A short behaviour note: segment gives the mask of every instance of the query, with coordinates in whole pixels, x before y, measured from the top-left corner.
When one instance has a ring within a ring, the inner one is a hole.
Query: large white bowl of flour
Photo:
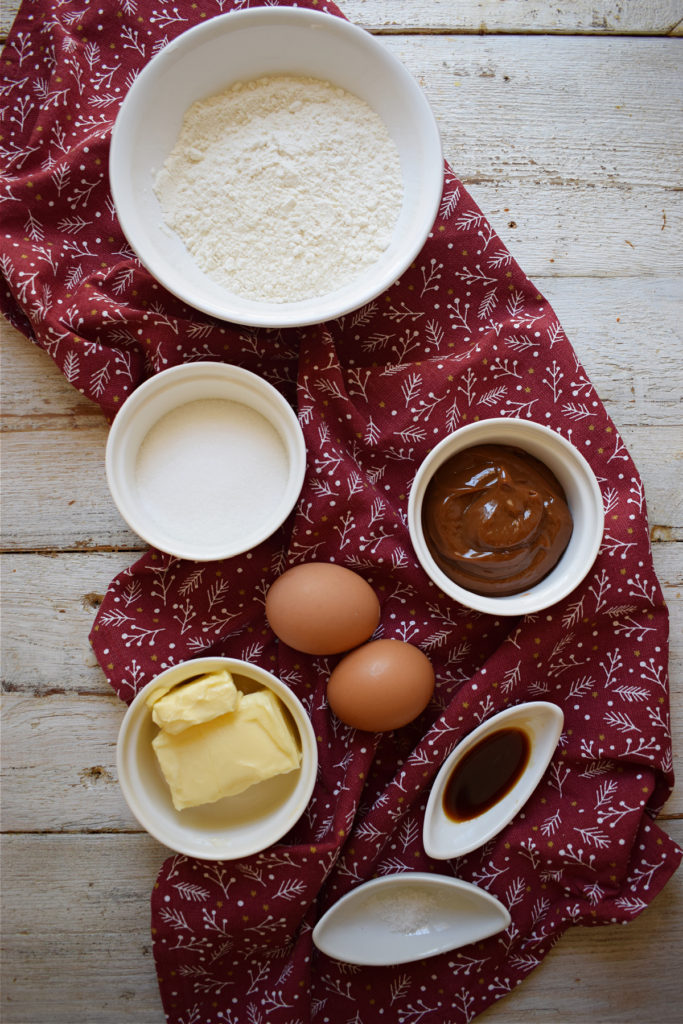
[[[221,363],[199,362],[178,365],[149,378],[130,395],[114,419],[106,445],[106,473],[110,492],[125,522],[145,541],[163,552],[200,562],[232,557],[256,547],[282,525],[298,500],[306,469],[306,443],[295,413],[284,397],[263,378],[240,367]]]
[[[176,38],[152,59],[134,82],[121,107],[112,135],[109,170],[113,198],[120,225],[142,263],[166,289],[201,311],[227,321],[265,327],[300,326],[336,318],[371,301],[395,282],[420,252],[433,225],[443,191],[443,161],[438,127],[425,95],[404,66],[372,35],[337,16],[293,8],[267,7],[218,16]]]

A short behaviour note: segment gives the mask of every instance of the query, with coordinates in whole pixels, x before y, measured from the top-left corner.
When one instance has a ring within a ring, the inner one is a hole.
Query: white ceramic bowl
[[[518,616],[540,611],[560,601],[575,589],[592,567],[601,544],[604,525],[604,511],[599,485],[589,464],[574,446],[553,430],[529,420],[499,418],[479,421],[459,429],[438,443],[421,463],[411,488],[408,512],[410,536],[419,561],[427,574],[445,594],[464,606],[493,615]],[[428,484],[439,467],[457,452],[482,444],[497,444],[520,448],[544,463],[554,474],[564,489],[573,521],[573,533],[564,554],[549,575],[528,590],[511,596],[491,596],[477,594],[458,585],[443,572],[430,553],[422,528],[422,505]]]
[[[312,935],[315,945],[326,955],[348,963],[360,965],[387,965],[412,962],[483,940],[507,928],[511,921],[509,912],[492,894],[466,881],[442,875],[406,871],[373,879],[352,890],[332,905],[316,924]]]
[[[553,756],[563,728],[564,716],[561,708],[551,703],[538,701],[525,703],[508,708],[488,719],[466,736],[455,748],[444,762],[432,786],[423,821],[423,846],[429,857],[442,860],[462,856],[482,846],[501,831],[523,807],[539,783]],[[455,821],[444,811],[444,795],[451,775],[479,742],[503,729],[518,729],[526,734],[529,746],[528,759],[517,781],[498,801],[478,815],[464,821]]]
[[[281,327],[322,322],[364,305],[391,285],[410,264],[421,249],[435,220],[443,186],[443,160],[438,128],[426,98],[406,68],[371,34],[336,16],[294,8],[266,7],[220,15],[182,34],[160,51],[140,73],[122,104],[112,134],[109,169],[112,194],[121,228],[143,264],[168,290],[196,308],[221,319],[244,324]],[[271,74],[291,74],[327,80],[359,96],[382,118],[399,151],[404,189],[404,202],[390,244],[376,265],[346,286],[320,297],[288,303],[255,302],[225,290],[199,269],[178,237],[165,228],[152,182],[175,144],[184,113],[194,101],[219,93],[234,82]]]
[[[142,383],[125,402],[112,423],[106,449],[106,473],[111,494],[123,518],[140,537],[159,550],[187,559],[207,561],[231,557],[255,547],[282,525],[296,503],[305,475],[306,452],[303,434],[293,409],[278,391],[258,375],[232,365],[208,362],[183,364],[164,371]]]
[[[209,657],[185,662],[163,672],[141,690],[127,710],[120,728],[117,746],[117,766],[119,781],[127,803],[138,822],[156,839],[176,852],[207,860],[232,860],[261,851],[282,838],[299,819],[310,799],[317,774],[317,747],[312,725],[301,703],[289,688],[264,669],[237,659]],[[177,811],[173,805],[169,789],[159,767],[151,742],[157,731],[147,700],[154,691],[178,684],[195,676],[224,669],[232,673],[237,686],[245,692],[265,687],[273,690],[290,712],[301,741],[302,757],[300,769],[256,784],[242,793],[209,804]]]

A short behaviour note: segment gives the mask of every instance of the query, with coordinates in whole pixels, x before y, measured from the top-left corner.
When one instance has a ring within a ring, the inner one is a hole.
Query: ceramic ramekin
[[[298,698],[284,683],[260,667],[232,658],[208,657],[184,662],[161,673],[139,692],[127,710],[120,728],[117,746],[117,765],[119,782],[127,803],[138,822],[157,840],[176,852],[207,860],[228,860],[248,856],[266,848],[284,836],[298,821],[311,796],[317,773],[317,744],[310,720]],[[152,740],[157,731],[147,699],[157,690],[165,690],[196,676],[223,670],[230,671],[238,688],[246,692],[264,687],[273,690],[290,714],[299,736],[302,755],[299,769],[258,783],[241,793],[208,804],[176,811],[153,749]]]
[[[141,384],[125,402],[111,426],[106,449],[106,475],[112,496],[127,525],[149,544],[174,556],[200,561],[226,559],[255,547],[278,529],[294,507],[302,487],[306,465],[305,441],[295,413],[281,394],[265,380],[242,368],[223,363],[187,363],[164,371]]]
[[[498,418],[478,421],[457,430],[442,440],[425,458],[419,468],[411,488],[408,512],[410,536],[418,559],[430,579],[447,595],[464,606],[492,615],[519,616],[540,611],[558,602],[572,592],[585,577],[595,561],[603,537],[604,513],[599,483],[587,461],[572,444],[555,431],[532,421],[509,418]],[[558,563],[546,577],[528,590],[509,596],[482,595],[463,588],[450,579],[432,557],[424,535],[422,523],[422,506],[428,484],[439,467],[458,452],[478,445],[502,445],[523,449],[548,467],[563,487],[573,520],[573,532],[568,545]]]

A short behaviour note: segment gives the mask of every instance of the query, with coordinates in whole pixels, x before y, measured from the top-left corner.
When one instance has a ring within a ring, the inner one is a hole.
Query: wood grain
[[[552,306],[635,460],[645,485],[655,565],[671,612],[671,707],[676,767],[683,764],[683,454],[681,450],[683,203],[681,190],[680,65],[683,0],[576,0],[569,4],[537,0],[340,0],[347,17],[376,33],[423,85],[441,126],[445,156],[514,256]],[[148,897],[167,851],[140,830],[121,797],[116,776],[115,743],[124,707],[111,692],[87,642],[90,626],[107,584],[145,548],[120,519],[106,488],[103,459],[108,427],[99,409],[68,385],[46,354],[2,324],[2,632],[3,740],[2,836],[3,1020],[10,1024],[160,1024],[163,1019],[151,952]],[[683,982],[674,953],[683,946],[683,873],[679,872],[650,908],[627,927],[572,929],[519,989],[477,1019],[493,1024],[672,1024],[680,1018]],[[678,786],[660,818],[663,829],[683,843],[683,790]],[[0,38],[9,30],[19,4],[8,0],[0,16]]]
[[[674,183],[678,172],[675,147],[666,146],[672,125],[681,114],[678,99],[680,47],[676,39],[609,38],[480,36],[398,36],[384,38],[383,43],[404,63],[423,86],[441,126],[444,149],[466,182],[484,180],[534,184],[593,183],[630,192],[635,188],[657,185],[665,189]],[[613,73],[620,66],[629,67],[629,75]]]
[[[2,913],[6,949],[3,964],[6,979],[2,1020],[15,1024],[95,1024],[122,1024],[125,1020],[137,1024],[160,1024],[164,1020],[151,950],[149,898],[152,884],[168,852],[147,835],[11,835],[3,843],[2,882]],[[49,870],[50,885],[39,884]]]
[[[6,327],[2,334],[5,358],[22,369],[5,380],[7,429],[3,436],[3,458],[6,470],[2,494],[3,546],[6,551],[129,549],[144,550],[144,545],[126,526],[114,505],[106,483],[104,457],[108,427],[102,413],[85,408],[83,399],[73,399],[68,385],[46,355],[30,347],[18,333]],[[640,288],[631,282],[618,289],[619,304],[611,288],[615,309],[609,309],[603,288],[590,279],[555,279],[546,292],[598,391],[622,434],[642,474],[652,524],[658,524],[670,539],[683,537],[683,499],[678,481],[683,470],[677,397],[682,393],[683,373],[680,363],[672,362],[670,373],[634,376],[633,367],[641,364],[646,317],[642,296],[651,283],[645,280]],[[678,344],[676,333],[677,301],[674,284],[659,283],[650,292],[650,314],[658,323],[658,339],[647,347],[654,356],[669,344],[674,354]],[[48,381],[55,385],[50,414],[38,414]],[[63,412],[56,412],[59,396],[64,396]],[[672,473],[672,459],[681,469]]]
[[[415,4],[413,0],[380,0],[376,3],[365,0],[340,0],[340,6],[348,18],[370,29],[397,31],[474,32],[485,34],[498,33],[560,33],[668,35],[674,33],[683,18],[683,4],[678,0],[650,0],[646,3],[626,3],[609,0],[577,0],[564,4],[531,2],[527,0],[471,0],[463,3],[458,0],[432,0],[428,3]]]
[[[11,985],[5,993],[5,1024],[94,1024],[161,1024],[163,1016],[156,983],[149,931],[149,890],[167,853],[149,835],[11,835],[4,842],[2,900],[6,950],[4,966]],[[673,883],[630,925],[570,929],[521,987],[477,1018],[485,1024],[623,1024],[630,1020],[643,1024],[677,1024],[680,1018],[680,977],[676,970],[659,967],[660,959],[673,957],[680,941],[680,921],[683,914],[683,887]],[[26,895],[36,891],[36,879],[43,877],[49,864],[51,883],[34,900]],[[667,829],[677,842],[683,842],[683,823],[670,823]]]
[[[378,32],[495,33],[557,33],[588,34],[671,35],[677,33],[683,20],[683,4],[678,0],[649,0],[645,3],[608,0],[573,0],[568,4],[540,3],[527,0],[431,0],[427,3],[417,3],[413,0],[340,0],[338,5],[349,19],[367,29]],[[0,15],[0,34],[4,37],[10,29],[19,6],[19,0],[7,0]]]
[[[7,553],[0,560],[4,606],[3,627],[5,642],[1,670],[4,694],[39,697],[58,695],[110,696],[111,692],[90,648],[88,637],[97,608],[111,579],[135,560],[137,552]],[[683,700],[683,633],[683,545],[666,541],[653,543],[654,564],[671,614],[671,669],[673,694]],[[674,721],[675,727],[683,729],[683,719]]]

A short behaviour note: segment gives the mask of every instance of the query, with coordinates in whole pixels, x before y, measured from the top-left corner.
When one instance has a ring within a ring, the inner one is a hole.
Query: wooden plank
[[[680,326],[683,309],[683,285],[680,279],[649,276],[633,280],[581,278],[534,278],[553,308],[608,409],[620,425],[644,423],[678,424],[679,420],[679,400],[683,383],[683,368],[675,356],[681,345]],[[82,397],[64,378],[48,356],[2,320],[2,431],[66,430],[71,433],[85,429],[92,431],[99,459],[106,443],[107,425],[98,406]],[[653,359],[667,370],[653,375],[635,372],[642,364],[645,351],[649,362]],[[531,242],[511,246],[512,252],[524,267],[524,250]]]
[[[87,639],[100,598],[113,576],[131,563],[134,557],[130,552],[99,553],[31,554],[5,554],[0,559],[3,582],[3,634],[2,685],[5,692],[20,697],[62,695],[76,697],[80,695],[110,697],[111,691],[95,659]],[[675,716],[681,739],[675,746],[683,749],[683,545],[663,542],[653,545],[654,563],[671,615],[672,684],[676,698],[680,703],[680,715]]]
[[[555,309],[598,392],[626,440],[644,480],[652,523],[667,528],[670,540],[683,535],[683,499],[671,463],[681,461],[679,397],[683,388],[683,365],[671,355],[679,349],[680,286],[675,281],[652,279],[601,281],[582,278],[562,278],[543,281],[540,286]],[[108,427],[103,416],[87,407],[82,420],[72,411],[80,405],[50,359],[7,326],[3,337],[5,402],[10,430],[3,435],[4,484],[2,493],[3,543],[6,550],[95,549],[100,547],[144,550],[144,545],[123,522],[109,494],[104,469],[104,456]],[[49,414],[35,416],[47,391],[52,392]],[[661,373],[645,372],[654,362],[662,365]]]
[[[8,1024],[133,1024],[158,1024],[163,1018],[151,948],[149,898],[156,875],[168,852],[146,834],[127,836],[5,836],[3,843],[3,883],[2,888],[4,947],[2,1020]]]
[[[2,1020],[7,1024],[130,1024],[158,1024],[163,1019],[152,958],[149,931],[149,895],[166,852],[147,835],[69,836],[5,836],[3,848],[3,918],[5,937]],[[679,871],[656,901],[629,925],[570,929],[542,964],[516,990],[477,1019],[488,1024],[540,1024],[571,1020],[573,1024],[622,1024],[627,1020],[673,1024],[680,1019],[680,978],[663,952],[679,950],[683,942],[683,875]],[[683,843],[683,821],[664,823],[664,827],[679,843]],[[49,883],[37,885],[35,880],[45,878],[45,864],[50,865]]]
[[[610,0],[574,0],[567,4],[529,0],[438,0],[430,0],[417,4],[412,0],[375,0],[371,3],[361,0],[339,0],[339,5],[349,19],[371,30],[386,31],[409,31],[505,33],[641,34],[668,35],[683,18],[683,4],[678,0],[650,0],[646,3],[621,3]]]
[[[3,458],[5,478],[2,496],[3,546],[7,549],[87,549],[143,546],[122,520],[111,498],[106,482],[104,457],[108,428],[103,421],[100,427],[75,430],[61,429],[41,433],[16,431],[5,434],[3,438]]]
[[[468,191],[525,272],[545,292],[548,279],[587,278],[586,287],[596,290],[606,281],[615,280],[612,306],[622,304],[629,314],[648,313],[656,307],[658,332],[675,339],[681,300],[680,272],[683,267],[683,193],[655,188],[626,190],[577,185],[532,185],[502,180],[469,184]],[[22,361],[3,386],[4,429],[50,427],[50,416],[68,416],[71,427],[95,426],[103,420],[97,406],[60,378],[61,384],[54,386],[45,379],[44,365],[48,362],[40,349],[23,341]],[[21,335],[0,319],[4,363],[11,366],[12,353]],[[610,309],[607,295],[602,308]]]
[[[39,698],[7,694],[3,700],[3,830],[11,832],[56,831],[60,832],[95,831],[138,831],[139,827],[124,801],[117,779],[116,764],[116,740],[126,706],[112,693],[105,696],[67,696],[55,695]]]
[[[123,801],[118,787],[115,757],[116,739],[125,708],[100,678],[101,694],[80,694],[72,689],[68,674],[62,678],[63,692],[49,692],[56,682],[51,667],[31,651],[32,626],[41,618],[41,608],[27,606],[27,620],[23,636],[8,632],[9,662],[13,665],[33,664],[36,675],[27,680],[25,668],[9,680],[9,691],[4,698],[4,740],[3,827],[10,831],[137,830],[137,825]],[[656,545],[656,566],[671,614],[671,711],[674,753],[677,766],[683,762],[683,546],[674,544]],[[43,559],[39,569],[56,566],[51,581],[44,577],[40,582],[48,587],[72,568],[79,574],[86,572],[90,557],[69,555],[56,559]],[[85,647],[85,634],[80,631],[80,612],[72,622],[64,618],[61,637],[55,632],[67,657]],[[677,788],[666,806],[666,816],[683,814],[683,789]],[[14,556],[11,561],[38,564],[38,556]],[[92,666],[94,677],[100,670]]]
[[[659,277],[672,280],[683,265],[683,195],[673,187],[600,187],[595,183],[572,182],[552,184],[539,176],[531,182],[512,180],[503,173],[494,181],[483,180],[476,174],[467,174],[466,155],[460,145],[447,154],[455,173],[464,181],[469,192],[499,236],[531,279],[543,283],[547,278],[578,277],[606,279]],[[98,408],[75,390],[68,412],[75,424],[84,426]],[[35,409],[35,418],[53,412],[54,396],[40,395],[45,405]],[[527,171],[530,177],[537,173],[529,161]],[[10,417],[14,415],[13,407],[5,409]]]
[[[574,0],[568,5],[538,0],[443,0],[431,0],[418,4],[413,0],[340,0],[338,5],[349,19],[369,30],[382,32],[411,31],[496,33],[558,33],[667,35],[673,33],[683,17],[683,6],[679,0],[650,0],[646,3],[620,3],[613,0]],[[0,16],[0,40],[5,38],[19,9],[19,0],[6,0]]]
[[[2,1024],[141,1024],[161,1024],[165,1020],[156,978],[149,927],[140,914],[130,915],[136,922],[118,932],[108,929],[106,912],[92,921],[93,931],[77,939],[42,930],[6,938],[2,967],[3,976]],[[82,864],[81,850],[77,848],[71,851],[75,863]],[[147,909],[148,894],[140,905]],[[97,870],[104,870],[104,865],[96,865]]]
[[[87,639],[97,610],[112,578],[134,562],[135,555],[128,551],[115,553],[11,555],[0,556],[3,602],[3,654],[0,672],[4,691],[36,695],[62,692],[109,696],[111,692]]]
[[[91,939],[102,933],[123,934],[132,922],[146,923],[149,918],[148,900],[157,874],[170,851],[146,833],[131,835],[56,836],[47,834],[30,836],[6,835],[4,842],[4,880],[2,895],[2,907],[6,933],[12,935],[54,932],[55,936],[81,937]],[[51,863],[52,884],[47,891],[29,900],[24,899],[45,859]],[[74,862],[75,854],[81,858],[77,871]]]
[[[383,35],[382,44],[401,60],[422,86],[433,107],[442,132],[444,151],[457,174],[467,183],[507,183],[541,189],[553,185],[602,186],[623,191],[623,225],[618,237],[622,245],[626,226],[631,234],[631,212],[640,202],[637,189],[654,187],[675,190],[679,184],[680,147],[672,136],[672,125],[680,124],[680,45],[677,39],[619,37],[448,35]],[[613,69],[628,67],[629,74],[615,74]],[[676,196],[661,202],[664,209]],[[638,246],[639,236],[629,240]]]
[[[545,280],[566,277],[597,278],[604,282],[610,279],[639,278],[639,288],[647,292],[648,281],[658,277],[664,280],[675,278],[683,264],[683,195],[670,189],[597,187],[591,183],[551,185],[540,179],[532,184],[511,182],[503,176],[496,182],[470,182],[466,187],[501,239],[531,279],[545,286]],[[454,170],[459,173],[457,153],[453,161]],[[678,282],[677,293],[680,302],[681,289]]]
[[[683,365],[676,355],[681,346],[681,324],[683,317],[683,281],[652,277],[630,279],[546,278],[537,282],[542,294],[548,299],[595,388],[610,414],[622,431],[648,424],[654,426],[677,425],[680,421],[680,397],[683,390]],[[639,459],[637,464],[646,473],[646,464]]]
[[[627,426],[620,430],[627,449],[639,469],[645,492],[652,540],[683,541],[683,494],[680,484],[683,467],[683,453],[681,443],[681,430],[680,426],[669,428]]]
[[[679,182],[680,146],[672,143],[671,126],[680,122],[680,50],[678,40],[669,39],[545,36],[400,36],[382,36],[382,44],[402,61],[424,89],[440,125],[445,155],[465,183],[504,182],[533,186],[595,184],[624,190],[625,224],[629,225],[635,187],[676,188]],[[629,67],[629,75],[614,74],[614,67]]]
[[[3,490],[3,544],[6,551],[92,550],[118,548],[144,550],[144,544],[127,529],[113,503],[106,484],[103,465],[106,430],[50,431],[37,438],[34,432],[13,432],[5,435],[3,443],[6,480]],[[651,522],[667,527],[669,540],[683,537],[683,497],[679,489],[681,459],[679,426],[659,425],[631,426],[621,429],[624,439],[635,460],[644,484]],[[611,411],[619,426],[618,410]],[[16,475],[20,466],[24,471],[24,477]]]
[[[422,85],[441,127],[445,153],[465,182],[484,181],[535,184],[595,183],[608,188],[625,188],[624,213],[629,214],[628,196],[635,186],[675,187],[680,168],[680,147],[672,142],[671,126],[680,122],[680,44],[675,39],[593,38],[554,36],[386,36],[382,41]],[[614,67],[629,67],[629,74],[614,74]]]
[[[2,431],[18,430],[49,430],[57,426],[67,427],[74,430],[86,428],[102,429],[106,425],[102,411],[96,403],[83,396],[62,374],[47,353],[10,325],[4,318],[0,318],[0,363],[2,370],[0,381],[0,396],[2,404]]]
[[[683,379],[683,366],[675,357],[681,344],[680,327],[683,304],[683,284],[680,278],[646,276],[633,279],[624,278],[596,280],[590,277],[544,278],[536,283],[555,310],[569,338],[601,396],[621,424],[650,422],[673,425],[679,423],[679,401]],[[109,428],[99,407],[82,396],[69,384],[49,357],[5,322],[0,321],[2,340],[2,431],[91,431],[97,442],[99,459]],[[639,366],[643,366],[659,363],[666,371],[650,375],[636,372]],[[523,252],[513,245],[512,252],[523,264]]]

